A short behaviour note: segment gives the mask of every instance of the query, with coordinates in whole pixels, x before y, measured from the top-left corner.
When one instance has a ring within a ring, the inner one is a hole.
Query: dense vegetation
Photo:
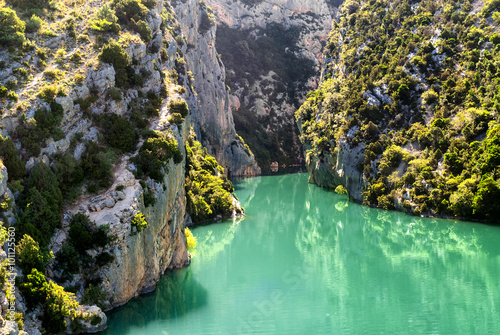
[[[287,117],[277,116],[284,112],[270,108],[268,115],[256,115],[252,109],[257,98],[261,98],[254,90],[253,86],[257,84],[262,88],[262,94],[269,97],[266,99],[278,106],[285,102],[298,108],[300,96],[296,93],[305,90],[305,85],[310,77],[314,75],[314,63],[310,59],[297,57],[298,49],[297,45],[300,34],[300,28],[296,27],[287,28],[279,24],[271,23],[265,29],[249,30],[233,29],[223,24],[218,25],[217,32],[217,48],[228,71],[226,81],[229,87],[241,97],[245,97],[248,101],[242,100],[241,107],[233,112],[235,128],[249,146],[254,154],[259,165],[264,168],[268,168],[271,162],[276,161],[280,164],[289,164],[296,163],[301,154],[299,147],[294,145],[294,135],[297,131],[295,125],[291,122],[287,122]],[[271,79],[263,80],[263,77],[269,76],[271,71],[274,72]],[[275,87],[269,89],[270,84]]]
[[[192,219],[195,223],[203,222],[230,216],[234,210],[240,211],[234,206],[232,193],[234,190],[232,184],[227,178],[222,167],[217,162],[214,157],[210,156],[198,141],[197,142],[192,135],[186,144],[187,155],[185,184],[187,201],[187,210]]]
[[[328,155],[335,157],[340,143],[345,141],[351,148],[359,146],[364,150],[364,160],[358,167],[366,183],[363,197],[366,204],[388,209],[396,207],[418,214],[447,215],[499,223],[500,204],[497,200],[500,194],[500,126],[499,122],[500,94],[498,90],[500,55],[498,28],[499,7],[496,1],[486,1],[482,11],[473,14],[471,1],[423,1],[416,3],[404,0],[398,1],[374,0],[370,1],[347,1],[342,6],[342,12],[329,35],[325,54],[331,61],[327,64],[320,89],[311,93],[296,115],[301,128],[301,140],[311,147],[307,154],[309,160],[325,160]]]

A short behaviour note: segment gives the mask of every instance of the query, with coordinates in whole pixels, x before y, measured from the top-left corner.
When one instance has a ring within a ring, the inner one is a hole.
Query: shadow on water
[[[160,321],[176,319],[203,307],[207,304],[207,290],[194,279],[189,269],[182,269],[170,273],[166,273],[161,279],[157,287],[156,291],[151,294],[139,297],[112,312],[108,321],[108,327],[111,329],[120,329],[121,334],[126,334],[133,333],[132,330],[146,327],[149,324]],[[110,331],[106,331],[100,334],[110,334]]]

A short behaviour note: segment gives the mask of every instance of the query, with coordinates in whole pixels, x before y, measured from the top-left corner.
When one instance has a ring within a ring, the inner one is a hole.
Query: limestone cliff
[[[272,161],[282,165],[300,164],[304,162],[293,114],[305,97],[305,94],[317,86],[317,71],[322,60],[322,49],[326,39],[337,4],[330,1],[287,1],[271,0],[259,1],[205,0],[206,4],[212,8],[218,24],[216,42],[217,48],[227,69],[227,83],[229,87],[236,129],[248,144],[256,156],[260,166],[268,169]]]
[[[186,38],[187,48],[185,54],[186,61],[194,79],[193,88],[197,93],[196,100],[190,105],[193,125],[198,138],[208,150],[226,170],[228,176],[248,176],[260,174],[260,169],[255,161],[254,156],[237,135],[235,130],[228,92],[225,83],[225,69],[215,47],[215,27],[208,17],[209,8],[197,1],[173,1],[172,3],[178,16],[184,34]]]

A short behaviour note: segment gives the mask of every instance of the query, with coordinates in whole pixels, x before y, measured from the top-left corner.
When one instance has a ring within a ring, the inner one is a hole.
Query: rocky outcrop
[[[190,106],[193,126],[199,140],[225,169],[228,176],[247,176],[260,174],[260,169],[257,165],[253,155],[241,141],[235,131],[233,118],[230,106],[229,95],[225,83],[225,69],[215,47],[215,25],[209,22],[206,30],[201,29],[202,20],[206,20],[207,8],[197,1],[177,1],[172,3],[179,18],[180,23],[187,42],[187,49],[184,56],[194,79],[193,86],[197,94],[197,100],[190,101]]]
[[[115,260],[111,265],[102,271],[103,285],[108,294],[111,307],[116,307],[141,294],[151,292],[155,287],[160,277],[167,268],[176,268],[188,265],[190,258],[187,251],[183,228],[185,209],[184,176],[184,164],[175,164],[170,160],[164,179],[162,183],[148,182],[148,189],[153,190],[156,201],[154,205],[145,208],[142,188],[129,170],[125,168],[121,169],[116,184],[127,185],[123,192],[125,196],[123,200],[118,201],[112,208],[105,207],[102,211],[89,213],[89,218],[102,224],[109,223],[111,233],[117,237],[112,250]],[[131,224],[132,217],[139,212],[143,212],[149,226],[136,234]],[[183,126],[184,132],[177,137],[180,144],[187,139],[188,122]],[[111,197],[108,199],[111,205],[115,198]]]
[[[362,191],[365,184],[362,174],[357,168],[363,162],[364,154],[364,146],[351,147],[344,139],[340,139],[339,145],[335,157],[325,150],[320,158],[313,153],[306,155],[306,168],[309,174],[309,182],[322,187],[334,189],[339,185],[343,185],[347,189],[349,197],[357,201],[361,202],[363,199]],[[305,151],[312,148],[306,144],[304,147]]]

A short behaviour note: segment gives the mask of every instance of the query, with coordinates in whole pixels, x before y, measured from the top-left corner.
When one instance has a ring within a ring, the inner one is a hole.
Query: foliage
[[[114,0],[110,3],[116,12],[116,15],[121,23],[125,24],[129,24],[134,21],[137,22],[140,20],[145,20],[146,16],[149,11],[147,7],[142,4],[141,0]]]
[[[173,114],[176,113],[180,114],[184,119],[188,114],[189,110],[187,103],[184,100],[180,99],[175,99],[177,100],[170,100],[168,104],[169,111]]]
[[[121,28],[119,24],[117,23],[118,19],[116,15],[114,10],[110,8],[107,4],[102,5],[95,13],[94,17],[89,21],[89,28],[95,31],[100,32],[106,32],[119,33]]]
[[[32,269],[31,273],[27,275],[25,282],[20,285],[20,289],[27,301],[28,305],[32,308],[38,304],[42,304],[44,312],[42,319],[42,325],[47,332],[52,333],[59,333],[65,331],[67,324],[66,318],[73,322],[82,315],[77,311],[79,304],[72,293],[65,292],[63,287],[51,281],[47,281],[44,275],[36,269]]]
[[[55,228],[59,228],[61,224],[60,212],[62,208],[63,200],[57,177],[48,166],[39,161],[31,171],[24,184],[24,190],[19,199],[19,206],[21,210],[18,223],[18,233],[19,239],[26,234],[29,235],[43,248],[47,246],[54,232]]]
[[[145,21],[141,20],[139,20],[136,24],[138,32],[141,38],[145,43],[149,43],[151,41],[152,37],[152,32],[151,30]]]
[[[92,185],[95,185],[96,188],[105,188],[110,186],[112,182],[112,171],[111,173],[112,159],[108,151],[100,146],[95,142],[87,142],[86,146],[86,150],[81,157],[81,165],[85,177],[88,178]]]
[[[30,19],[26,22],[26,32],[29,33],[38,32],[42,26],[44,22],[41,18],[34,14],[33,14]]]
[[[112,64],[115,70],[121,69],[127,67],[129,64],[129,57],[121,45],[114,40],[110,40],[108,44],[104,45],[101,52],[98,57],[102,62]]]
[[[140,212],[138,212],[132,219],[131,226],[136,228],[137,232],[140,232],[148,227],[148,223],[145,218],[144,214]]]
[[[0,134],[0,156],[2,159],[3,163],[7,168],[9,179],[11,181],[20,179],[24,177],[25,171],[25,165],[23,161],[19,158],[19,154],[12,141],[11,138],[5,137],[5,138]]]
[[[234,190],[232,185],[225,175],[223,169],[212,156],[208,155],[205,149],[202,149],[201,144],[191,137],[186,144],[187,159],[185,184],[187,199],[187,210],[191,216],[194,222],[201,222],[215,219],[217,216],[228,217],[235,208],[233,204],[233,197],[231,193]]]
[[[135,151],[137,145],[138,139],[138,135],[135,131],[132,125],[128,119],[122,116],[114,114],[107,115],[103,115],[100,119],[100,125],[103,131],[104,138],[107,144],[112,147],[119,149],[125,152],[130,152]]]
[[[176,165],[182,162],[182,153],[181,153],[176,140],[171,132],[165,132],[155,131],[144,142],[140,149],[138,154],[130,160],[135,164],[137,171],[137,176],[140,177],[147,176],[158,181],[162,180],[167,167],[166,165],[171,157]]]
[[[196,243],[197,243],[196,237],[194,237],[190,229],[186,227],[184,230],[184,231],[186,238],[186,245],[188,249],[192,249],[196,247]]]
[[[47,264],[50,258],[53,258],[52,254],[48,250],[42,251],[40,248],[39,243],[35,241],[32,237],[28,235],[24,235],[21,239],[16,246],[16,253],[18,258],[20,262],[20,265],[24,273],[29,273],[32,268],[36,269],[40,271],[44,271]]]
[[[83,304],[91,305],[95,305],[94,304],[103,309],[107,306],[105,306],[106,296],[106,292],[99,286],[90,284],[88,288],[85,289],[83,294],[82,301]]]
[[[25,29],[25,23],[18,18],[16,11],[8,7],[0,7],[0,46],[22,46],[23,42],[25,41],[25,37],[24,33]]]
[[[346,188],[342,185],[338,185],[335,189],[335,192],[338,194],[348,194],[348,192]]]

